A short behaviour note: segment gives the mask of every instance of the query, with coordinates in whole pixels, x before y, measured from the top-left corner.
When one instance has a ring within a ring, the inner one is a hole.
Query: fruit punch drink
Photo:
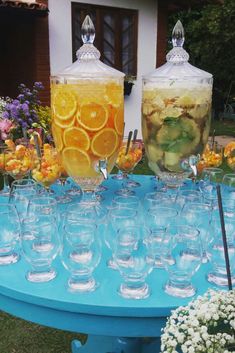
[[[196,176],[197,172],[197,164],[206,145],[210,129],[212,85],[213,79],[211,74],[195,67],[188,63],[189,57],[188,53],[183,49],[184,37],[184,28],[179,20],[173,29],[172,38],[173,47],[166,57],[167,62],[143,78],[142,107],[142,132],[146,153],[150,168],[169,186],[176,187],[181,185],[184,180],[192,173]]]
[[[55,76],[51,76],[52,132],[57,150],[60,152],[63,166],[68,175],[85,191],[93,191],[102,181],[112,169],[116,160],[123,136],[124,122],[124,101],[123,86],[124,74],[113,68],[106,65],[99,60],[100,56],[100,52],[93,44],[95,37],[95,31],[94,26],[89,16],[86,16],[81,29],[81,33],[83,44],[77,52],[77,60],[71,65]]]
[[[183,167],[182,163],[188,156],[201,154],[205,147],[209,136],[211,112],[211,91],[208,87],[198,86],[191,89],[187,88],[155,88],[150,84],[146,84],[143,91],[142,118],[142,131],[145,144],[146,153],[148,158],[150,167],[157,169],[154,171],[158,174],[166,172],[181,172]]]
[[[99,161],[106,161],[108,173],[112,170],[117,157],[122,140],[124,124],[123,103],[123,85],[109,81],[102,83],[84,81],[76,84],[51,84],[52,104],[52,132],[56,147],[61,154],[62,162],[65,169],[70,176],[83,188],[93,188],[102,181],[102,176],[99,170]]]

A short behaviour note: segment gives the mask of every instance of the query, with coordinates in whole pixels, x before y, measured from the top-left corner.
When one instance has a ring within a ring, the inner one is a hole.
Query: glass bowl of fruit
[[[42,149],[41,147],[40,152],[35,150],[34,153],[34,166],[32,170],[32,178],[41,185],[42,185],[47,193],[51,193],[50,186],[60,177],[62,169],[61,165],[61,161],[59,153],[54,147],[49,144],[43,144]]]
[[[116,194],[121,195],[126,195],[124,196],[132,195],[135,193],[131,188],[140,186],[140,184],[130,178],[130,174],[141,160],[143,155],[143,143],[141,140],[131,141],[128,144],[128,138],[124,138],[115,164],[116,166],[122,174],[123,188],[116,191]]]
[[[21,179],[29,175],[33,165],[33,158],[32,160],[33,154],[32,149],[30,148],[26,145],[19,143],[20,144],[16,144],[11,140],[6,140],[5,142],[8,148],[4,150],[5,166],[5,172],[9,175],[14,179]]]
[[[204,168],[214,167],[216,168],[220,167],[223,162],[223,146],[217,143],[217,142],[208,143],[207,144],[200,160],[198,164],[197,165],[198,173],[201,173]]]
[[[226,160],[227,165],[234,171],[235,169],[235,141],[231,141],[225,146],[224,151],[224,156]]]

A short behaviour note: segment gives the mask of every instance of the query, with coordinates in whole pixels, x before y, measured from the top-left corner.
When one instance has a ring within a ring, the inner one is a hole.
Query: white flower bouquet
[[[161,338],[161,353],[235,353],[235,290],[229,291],[220,291],[208,290],[203,296],[199,296],[194,300],[190,302],[187,306],[180,307],[173,311],[171,315],[168,319]]]

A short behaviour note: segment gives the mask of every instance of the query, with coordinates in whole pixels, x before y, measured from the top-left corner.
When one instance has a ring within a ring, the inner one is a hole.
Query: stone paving
[[[235,141],[235,137],[231,136],[222,135],[220,136],[215,136],[215,141],[219,143],[218,144],[222,145],[223,147],[226,146],[227,143],[231,141]]]

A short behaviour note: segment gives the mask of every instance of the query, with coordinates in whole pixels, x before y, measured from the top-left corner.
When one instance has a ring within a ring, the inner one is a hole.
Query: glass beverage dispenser
[[[196,166],[205,147],[208,139],[210,127],[211,111],[212,84],[213,80],[212,75],[195,67],[188,63],[189,57],[188,53],[183,49],[184,37],[184,28],[179,20],[173,30],[172,37],[173,49],[166,55],[167,63],[152,72],[143,78],[142,122],[142,133],[149,166],[159,178],[169,186],[174,187],[181,185],[182,181],[193,173],[195,176],[197,172]]]
[[[123,86],[124,74],[106,65],[99,60],[100,54],[93,44],[95,36],[95,30],[92,21],[88,15],[84,21],[82,27],[82,36],[83,44],[77,52],[77,61],[55,76],[51,77],[52,130],[53,136],[57,150],[60,152],[63,166],[68,175],[85,191],[93,191],[102,181],[112,169],[116,160],[123,136],[124,122],[124,103]]]

